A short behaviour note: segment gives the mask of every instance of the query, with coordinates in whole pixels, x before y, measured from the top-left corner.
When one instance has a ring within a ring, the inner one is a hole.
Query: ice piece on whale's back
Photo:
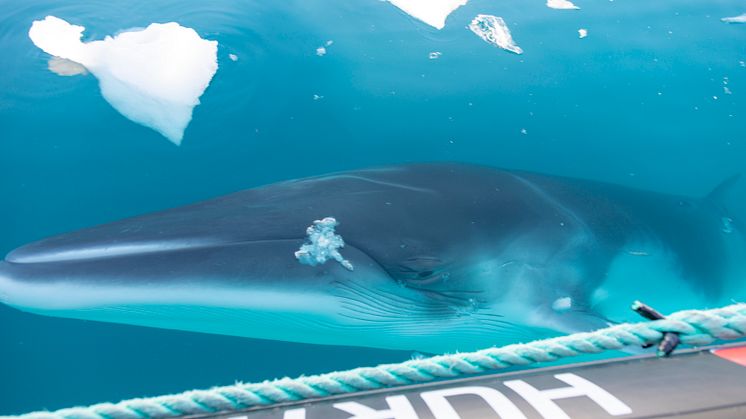
[[[523,50],[515,43],[505,21],[500,17],[490,15],[478,14],[469,25],[469,29],[485,41],[491,44],[516,54],[522,54]]]
[[[155,130],[177,145],[181,143],[184,131],[191,120],[193,110],[217,70],[217,42],[203,39],[192,29],[184,27],[174,22],[162,24],[154,23],[144,29],[123,32],[113,37],[108,36],[103,40],[84,43],[80,40],[84,27],[71,24],[52,15],[33,23],[28,35],[34,44],[49,54],[80,63],[99,79],[102,95],[118,111],[131,120]]]
[[[441,29],[445,26],[445,22],[448,16],[456,9],[466,4],[469,0],[387,0],[392,4],[411,16],[437,29]]]
[[[334,217],[327,217],[321,220],[315,220],[311,226],[307,228],[307,242],[302,245],[299,250],[295,252],[295,256],[301,264],[313,266],[322,264],[331,259],[335,260],[348,270],[353,271],[354,268],[351,262],[343,258],[339,251],[345,245],[343,239],[335,231],[335,227],[339,224]]]

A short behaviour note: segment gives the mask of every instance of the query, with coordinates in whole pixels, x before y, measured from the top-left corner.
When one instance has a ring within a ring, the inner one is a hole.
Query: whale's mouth
[[[105,244],[93,246],[58,248],[40,248],[33,244],[16,249],[7,255],[5,261],[20,264],[41,263],[60,262],[131,256],[150,253],[176,251],[214,246],[221,244],[218,240],[201,239],[200,240],[120,243]]]
[[[299,340],[314,343],[346,342],[338,333],[339,328],[374,327],[382,316],[362,316],[356,307],[384,306],[390,302],[375,302],[380,291],[364,293],[360,290],[390,288],[393,294],[411,294],[407,301],[415,301],[416,293],[410,290],[402,290],[373,258],[353,245],[347,245],[340,251],[356,267],[352,272],[333,260],[315,267],[301,264],[294,254],[304,242],[304,238],[269,240],[221,241],[209,239],[159,242],[147,241],[101,245],[84,240],[79,242],[61,237],[52,241],[66,245],[58,247],[49,242],[33,243],[14,252],[4,261],[0,261],[0,302],[24,311],[44,315],[192,331],[281,340]],[[341,296],[338,284],[353,284],[355,292]],[[389,307],[386,316],[396,314],[396,307]],[[413,304],[406,304],[408,312],[416,311]],[[347,314],[351,310],[357,312],[357,317]]]
[[[304,265],[297,260],[295,253],[304,242],[304,238],[242,240],[237,237],[216,238],[210,235],[158,241],[147,238],[106,242],[104,234],[92,240],[77,232],[29,244],[10,253],[0,264],[0,301],[30,311],[84,309],[105,306],[135,304],[179,304],[219,306],[224,305],[242,305],[244,299],[248,308],[266,303],[255,299],[255,295],[274,295],[281,299],[303,299],[304,295],[328,293],[332,281],[371,280],[390,281],[391,277],[376,261],[365,252],[349,244],[341,250],[356,268],[353,273],[334,261],[317,266]],[[281,308],[285,303],[281,300],[275,304]]]

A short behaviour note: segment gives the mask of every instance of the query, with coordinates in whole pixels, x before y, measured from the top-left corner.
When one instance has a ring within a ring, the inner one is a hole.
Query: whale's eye
[[[443,275],[445,267],[442,261],[438,258],[425,256],[411,257],[402,262],[397,268],[394,276],[399,280],[406,282],[414,283],[421,285],[431,284],[443,279]]]

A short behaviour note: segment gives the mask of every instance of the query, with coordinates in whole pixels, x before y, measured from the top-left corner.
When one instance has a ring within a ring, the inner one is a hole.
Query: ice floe
[[[581,39],[585,38],[588,36],[588,32],[587,29],[581,28],[582,29],[578,29],[578,34]]]
[[[573,10],[581,9],[569,0],[547,0],[546,5],[550,8],[556,9]]]
[[[727,17],[722,18],[721,21],[729,23],[746,23],[746,13],[737,16]]]
[[[438,51],[433,51],[428,54],[428,58],[432,60],[433,60],[437,59],[441,57],[442,53]]]
[[[235,54],[230,53],[228,56],[230,60],[235,62],[238,61],[238,56]]]
[[[517,54],[522,54],[523,50],[515,43],[505,22],[502,18],[491,15],[479,14],[472,21],[469,26],[469,29],[485,41],[498,47]]]
[[[344,258],[339,251],[345,245],[341,236],[335,233],[335,229],[338,223],[334,217],[327,217],[320,220],[315,220],[312,225],[308,227],[306,231],[307,237],[306,243],[301,246],[299,250],[295,252],[295,256],[300,263],[312,266],[323,264],[331,259],[339,262],[342,266],[351,271],[354,269],[352,263]]]
[[[193,110],[217,70],[217,42],[203,39],[193,29],[184,27],[174,22],[161,24],[154,23],[143,29],[122,32],[112,37],[108,36],[102,40],[83,43],[81,37],[85,27],[71,24],[52,15],[42,20],[34,21],[28,34],[34,44],[48,54],[80,64],[98,78],[103,97],[118,111],[130,120],[155,130],[177,145],[181,143],[184,131],[191,120]]]
[[[409,15],[437,29],[442,29],[445,25],[447,17],[456,9],[466,4],[469,0],[387,0],[393,5],[397,7]]]

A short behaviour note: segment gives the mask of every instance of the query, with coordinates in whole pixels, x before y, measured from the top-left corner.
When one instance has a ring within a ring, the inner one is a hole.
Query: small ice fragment
[[[522,54],[523,50],[515,43],[505,22],[501,17],[490,15],[478,14],[469,25],[469,29],[485,41],[498,47],[517,54]]]
[[[556,9],[573,10],[581,9],[569,0],[547,0],[546,5],[550,8]]]
[[[746,13],[737,16],[727,17],[722,18],[721,21],[728,23],[746,23]]]
[[[524,128],[523,128],[520,130],[521,134],[525,135],[527,134],[527,130]]]
[[[721,220],[722,225],[721,230],[723,232],[727,234],[734,232],[733,227],[733,219],[729,217],[722,217]]]
[[[400,9],[409,15],[437,29],[442,29],[445,25],[447,17],[456,9],[466,4],[469,0],[387,0],[393,5]]]
[[[122,32],[113,37],[107,36],[102,40],[83,43],[81,37],[85,27],[71,24],[52,15],[42,20],[34,21],[29,31],[29,36],[34,44],[48,54],[78,63],[98,78],[103,97],[118,111],[130,120],[155,130],[177,145],[181,143],[184,131],[191,120],[193,108],[200,103],[199,98],[204,93],[217,69],[217,42],[203,39],[193,29],[184,27],[174,22],[162,24],[154,23],[146,28]]]
[[[587,29],[583,28],[579,29],[578,30],[579,38],[582,39],[587,37],[588,35],[588,33]]]
[[[627,252],[629,255],[636,256],[650,256],[650,254],[648,252],[640,250],[630,250]]]
[[[322,95],[314,94],[313,96],[313,100],[316,101],[323,99],[325,97]]]
[[[728,94],[728,95],[732,94],[732,92],[729,88],[728,86],[723,86],[724,94]]]
[[[238,60],[238,56],[235,54],[231,54],[233,53],[229,54],[228,55],[229,59],[234,62]]]
[[[335,233],[335,229],[338,223],[334,217],[327,217],[321,220],[315,220],[312,225],[308,227],[306,231],[307,237],[306,243],[301,246],[299,250],[295,252],[295,256],[301,264],[313,266],[323,264],[328,260],[333,259],[340,263],[343,267],[351,271],[354,269],[350,261],[344,259],[338,249],[344,248],[344,242],[341,236]]]
[[[555,300],[552,304],[552,309],[555,311],[559,312],[563,312],[568,310],[572,308],[572,301],[571,297],[563,297]]]
[[[439,59],[442,54],[441,52],[435,51],[434,52],[430,52],[428,56],[430,60]]]
[[[331,46],[334,42],[332,40],[328,40],[321,46],[316,49],[316,55],[321,56],[323,56],[327,54],[327,47]]]
[[[80,64],[70,60],[54,56],[49,59],[48,64],[48,69],[58,75],[63,76],[85,75],[89,73],[84,66]]]
[[[746,67],[746,61],[742,60],[740,62],[739,60],[739,65],[742,67]]]

